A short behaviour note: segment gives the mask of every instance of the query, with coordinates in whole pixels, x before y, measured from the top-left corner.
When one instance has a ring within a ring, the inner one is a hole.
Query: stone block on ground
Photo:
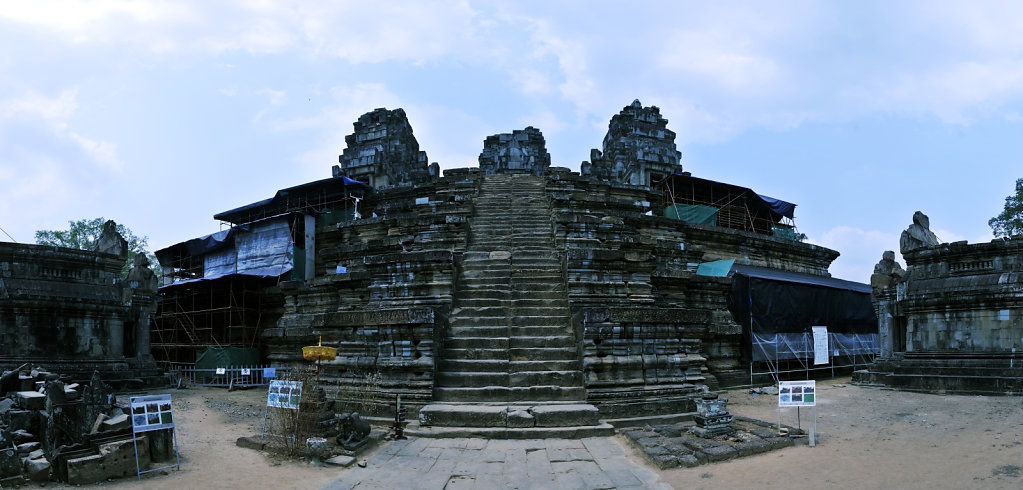
[[[572,404],[570,405],[542,405],[533,407],[530,411],[535,419],[537,427],[560,427],[583,426],[597,425],[599,422],[599,411],[595,406],[588,404]]]
[[[10,399],[7,398],[0,400],[0,414],[3,414],[13,409],[15,405],[14,401]]]
[[[131,423],[128,415],[122,413],[122,414],[102,421],[101,426],[101,431],[117,431],[131,428]]]
[[[258,437],[254,436],[245,436],[239,437],[236,441],[236,446],[244,448],[258,450],[262,450],[266,447],[266,443]]]
[[[18,406],[25,410],[45,410],[45,395],[37,391],[18,391],[15,397]]]
[[[10,433],[10,436],[12,440],[16,445],[20,445],[24,443],[36,440],[36,436],[25,430],[21,429]]]
[[[37,459],[29,459],[24,462],[25,475],[31,480],[36,481],[49,481],[51,465],[49,461],[44,458],[39,458]]]
[[[355,463],[356,459],[354,457],[342,455],[338,455],[328,459],[324,461],[325,464],[333,466],[347,467]]]
[[[38,425],[34,422],[37,421],[36,412],[27,410],[11,410],[3,414],[3,419],[6,424],[9,431],[17,431],[21,430],[30,432]]]
[[[98,450],[98,454],[67,460],[68,484],[79,485],[97,483],[112,478],[119,478],[136,474],[135,446],[130,438],[101,445]],[[138,463],[140,467],[146,467],[150,462],[148,447],[149,443],[146,435],[139,435],[136,440],[138,451]]]
[[[12,448],[8,448],[0,450],[0,478],[3,478],[20,474],[21,470],[21,458],[16,450]]]
[[[29,442],[24,442],[16,445],[17,452],[21,455],[27,455],[37,450],[41,447],[40,443],[36,441]]]

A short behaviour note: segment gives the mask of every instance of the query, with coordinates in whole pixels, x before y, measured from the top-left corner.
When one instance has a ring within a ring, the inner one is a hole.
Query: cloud
[[[866,230],[848,226],[840,225],[827,230],[819,236],[812,236],[807,240],[811,243],[829,248],[841,252],[840,257],[834,261],[829,269],[833,277],[861,282],[868,283],[875,264],[881,259],[882,253],[886,250],[899,251],[899,234],[886,232],[878,230]],[[901,262],[898,252],[895,257]]]
[[[0,126],[10,125],[40,124],[52,134],[61,139],[71,141],[91,160],[108,171],[119,172],[123,169],[123,163],[118,156],[117,147],[114,143],[95,140],[81,134],[71,128],[70,121],[74,113],[78,110],[77,89],[65,89],[53,97],[47,97],[32,90],[28,91],[19,97],[0,101]]]

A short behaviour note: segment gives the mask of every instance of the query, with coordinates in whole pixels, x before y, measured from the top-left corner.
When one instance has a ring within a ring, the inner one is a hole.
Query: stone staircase
[[[470,242],[462,259],[449,330],[435,376],[434,403],[420,410],[420,427],[410,429],[423,435],[507,437],[570,437],[608,433],[611,427],[598,421],[597,409],[587,403],[577,339],[572,328],[561,259],[553,239],[553,227],[543,179],[528,175],[490,175],[483,178],[470,227]]]

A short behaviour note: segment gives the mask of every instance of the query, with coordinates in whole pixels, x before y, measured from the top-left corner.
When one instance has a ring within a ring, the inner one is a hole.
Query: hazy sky
[[[328,177],[357,116],[378,107],[405,108],[422,149],[443,168],[475,166],[485,136],[533,125],[543,131],[554,165],[577,169],[592,148],[599,148],[610,117],[634,99],[659,107],[678,137],[684,169],[699,177],[741,185],[797,204],[796,225],[816,243],[841,251],[832,275],[865,283],[884,249],[898,249],[898,237],[917,209],[929,215],[932,228],[943,241],[991,239],[987,220],[1000,211],[1023,167],[1023,2],[854,2],[439,2],[103,1],[32,1],[0,3],[0,226],[17,241],[32,242],[34,230],[64,228],[69,220],[104,216],[148,237],[153,250],[218,230],[213,214],[272,196],[277,189]]]

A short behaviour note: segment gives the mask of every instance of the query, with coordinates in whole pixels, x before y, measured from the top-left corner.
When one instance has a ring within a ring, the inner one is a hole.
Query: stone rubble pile
[[[34,481],[58,480],[73,484],[89,484],[136,473],[135,450],[132,441],[132,429],[125,405],[121,404],[96,372],[89,384],[65,383],[62,376],[39,368],[24,371],[23,367],[4,373],[0,380],[0,487]],[[162,447],[156,452],[166,457],[169,435],[153,433],[138,439],[140,465],[148,465],[150,452],[149,438]]]

